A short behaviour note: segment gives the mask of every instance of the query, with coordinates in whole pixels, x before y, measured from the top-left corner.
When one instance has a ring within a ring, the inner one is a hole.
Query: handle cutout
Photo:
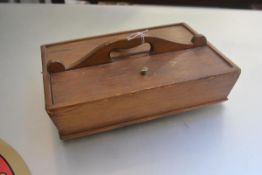
[[[110,57],[112,61],[117,60],[121,58],[133,56],[143,54],[150,54],[151,49],[151,45],[148,43],[144,43],[140,45],[139,46],[128,49],[115,49],[110,52]]]

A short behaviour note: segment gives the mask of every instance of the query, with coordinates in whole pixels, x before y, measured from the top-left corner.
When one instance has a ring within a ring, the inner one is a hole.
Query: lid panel
[[[203,78],[232,71],[232,67],[219,55],[215,52],[207,45],[207,46],[175,52],[169,52],[164,54],[139,56],[124,58],[118,61],[112,63],[78,69],[57,73],[51,74],[51,85],[54,104],[67,105],[109,98],[110,97],[133,93],[143,90],[164,86],[171,85],[171,84]],[[146,75],[142,76],[140,72],[143,67],[147,67],[148,71]]]

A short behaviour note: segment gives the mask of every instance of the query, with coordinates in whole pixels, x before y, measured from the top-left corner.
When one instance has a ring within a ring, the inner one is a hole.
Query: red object
[[[0,175],[4,174],[5,175],[14,175],[14,173],[11,167],[6,160],[1,154],[0,157]]]

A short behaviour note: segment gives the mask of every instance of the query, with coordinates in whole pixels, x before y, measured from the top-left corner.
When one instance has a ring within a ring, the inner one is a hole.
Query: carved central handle
[[[134,38],[130,40],[126,39],[116,40],[118,41],[108,42],[103,44],[97,47],[92,51],[66,69],[65,68],[63,64],[58,62],[48,62],[47,69],[49,73],[53,73],[58,72],[75,69],[84,67],[109,63],[111,62],[110,53],[111,52],[115,50],[126,49],[131,49],[140,45],[144,43],[149,43],[151,47],[149,52],[152,54],[158,54],[167,52],[183,50],[198,47],[203,46],[207,44],[206,38],[204,36],[200,35],[196,35],[192,37],[191,44],[186,44],[178,43],[159,38],[156,37],[146,36],[143,37],[143,42],[141,42],[141,38]]]

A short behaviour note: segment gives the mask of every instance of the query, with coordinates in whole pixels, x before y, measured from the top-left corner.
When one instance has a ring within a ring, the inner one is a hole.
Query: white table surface
[[[262,97],[262,11],[227,10],[192,8],[116,6],[40,5],[8,5],[0,4],[0,137],[13,146],[23,156],[33,175],[55,175],[112,174],[121,175],[125,174],[136,175],[176,174],[183,175],[230,175],[234,174],[243,175],[261,175],[262,171]],[[57,131],[44,109],[43,85],[41,71],[40,45],[60,41],[101,34],[170,23],[183,22],[187,23],[199,32],[204,34],[215,46],[242,68],[241,76],[231,93],[227,102],[146,123],[67,142],[60,141]]]

